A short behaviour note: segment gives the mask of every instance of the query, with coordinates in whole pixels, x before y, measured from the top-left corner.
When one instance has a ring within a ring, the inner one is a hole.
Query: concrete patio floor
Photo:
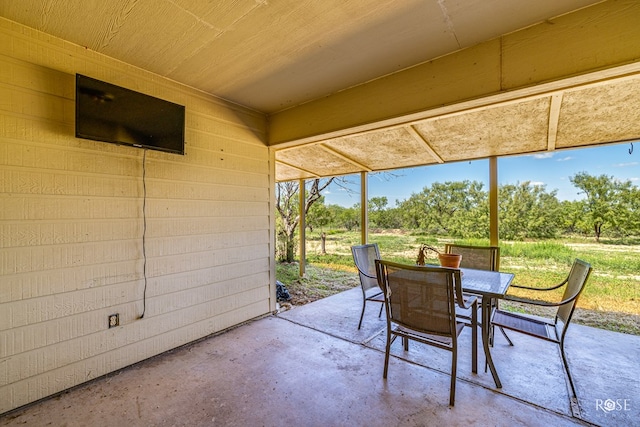
[[[377,318],[379,305],[369,305],[361,330],[356,330],[361,306],[361,294],[358,288],[272,316],[268,316],[166,353],[50,398],[0,416],[0,425],[109,426],[442,426],[563,426],[586,425],[611,426],[640,426],[640,382],[638,376],[640,353],[640,337],[576,325],[569,327],[566,349],[579,398],[579,417],[573,416],[557,345],[514,333],[509,334],[515,345],[511,347],[498,332],[492,354],[504,386],[496,390],[491,374],[484,372],[484,359],[479,345],[479,373],[471,374],[470,330],[463,331],[460,344],[455,407],[448,406],[450,353],[413,344],[408,353],[403,351],[399,340],[393,345],[388,380],[382,380],[385,338],[385,317]]]

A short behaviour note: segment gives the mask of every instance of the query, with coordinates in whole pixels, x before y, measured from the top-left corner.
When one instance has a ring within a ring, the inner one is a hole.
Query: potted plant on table
[[[455,268],[459,268],[462,257],[462,255],[458,254],[448,254],[440,252],[437,248],[429,245],[421,244],[416,261],[416,264],[421,265],[425,265],[425,261],[426,255],[429,251],[435,252],[438,256],[439,262],[442,267]]]

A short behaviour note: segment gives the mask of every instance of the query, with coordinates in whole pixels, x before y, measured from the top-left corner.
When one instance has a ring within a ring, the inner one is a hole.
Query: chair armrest
[[[534,305],[550,307],[559,306],[563,305],[572,301],[576,299],[578,295],[575,295],[570,298],[557,302],[549,302],[545,301],[533,300],[507,295],[501,299],[512,302],[516,302]]]
[[[356,268],[359,274],[361,274],[368,278],[373,279],[377,279],[377,275],[373,276],[369,274],[368,273],[363,271],[356,265]]]
[[[549,291],[557,289],[563,286],[567,283],[567,278],[560,283],[556,285],[546,288],[540,288],[521,285],[513,284],[510,285],[510,288],[514,288],[530,290],[537,291]]]
[[[366,273],[359,270],[358,270],[360,273],[361,274],[368,278],[373,279],[377,279],[377,276],[372,276]]]
[[[456,302],[461,309],[465,310],[471,308],[477,309],[478,300],[476,296],[467,294],[463,294],[456,298]]]

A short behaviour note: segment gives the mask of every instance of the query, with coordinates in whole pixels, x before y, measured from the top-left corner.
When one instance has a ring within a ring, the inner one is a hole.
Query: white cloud
[[[550,152],[546,152],[544,153],[534,154],[533,157],[537,159],[543,159],[552,158],[554,155],[554,153]]]
[[[532,186],[545,186],[546,184],[544,182],[540,181],[531,181],[530,184]]]
[[[620,168],[634,166],[636,166],[640,163],[638,162],[629,162],[627,163],[622,163],[614,164],[613,167]]]
[[[573,159],[573,157],[569,156],[562,158],[556,160],[556,161],[561,162],[568,161]]]

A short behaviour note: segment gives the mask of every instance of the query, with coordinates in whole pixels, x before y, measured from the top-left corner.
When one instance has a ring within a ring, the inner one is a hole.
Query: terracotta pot
[[[457,254],[439,254],[438,256],[440,263],[441,266],[444,267],[455,268],[459,268],[461,262],[462,256],[463,255]]]

